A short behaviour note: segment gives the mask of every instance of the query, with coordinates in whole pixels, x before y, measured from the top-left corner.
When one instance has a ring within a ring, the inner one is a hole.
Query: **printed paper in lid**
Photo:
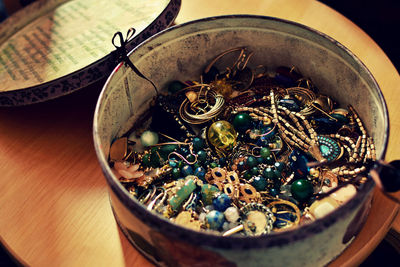
[[[34,3],[14,14],[0,25],[0,106],[16,106],[30,104],[44,101],[65,95],[88,85],[109,75],[112,70],[117,64],[115,50],[111,40],[115,32],[119,31],[125,34],[132,27],[136,30],[135,37],[126,45],[128,51],[144,40],[169,26],[174,20],[179,10],[181,0],[47,0]]]

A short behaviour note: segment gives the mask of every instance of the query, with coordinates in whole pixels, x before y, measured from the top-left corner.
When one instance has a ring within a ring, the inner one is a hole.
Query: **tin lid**
[[[136,31],[135,36],[127,43],[126,50],[130,50],[147,38],[164,29],[172,23],[179,11],[181,0],[112,0],[47,0],[34,3],[16,13],[0,25],[0,106],[17,106],[41,102],[68,94],[86,86],[109,75],[118,62],[114,47],[111,40],[115,32],[126,32],[133,27]]]

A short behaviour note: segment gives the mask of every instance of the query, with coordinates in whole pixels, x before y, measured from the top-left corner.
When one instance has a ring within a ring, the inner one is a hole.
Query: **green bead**
[[[172,171],[172,175],[174,179],[176,179],[180,178],[181,174],[181,172],[179,168],[173,168]]]
[[[305,202],[306,201],[313,195],[314,191],[313,186],[310,181],[309,181],[305,179],[298,179],[300,180],[296,180],[291,186],[291,192],[293,197],[297,200],[301,202]]]
[[[281,177],[281,172],[278,170],[273,170],[275,180],[276,179],[277,179]]]
[[[169,154],[175,151],[178,147],[179,146],[171,144],[169,145],[165,145],[160,147],[159,152],[161,157],[165,160],[168,158]]]
[[[190,195],[196,188],[196,184],[195,183],[192,179],[188,179],[182,187],[177,192],[169,201],[169,203],[171,207],[174,211],[177,211],[181,205]]]
[[[250,168],[252,168],[258,165],[258,163],[255,157],[251,156],[249,156],[246,161],[246,165]]]
[[[210,165],[211,168],[215,168],[219,166],[218,165],[216,162],[211,162]]]
[[[275,160],[274,159],[272,156],[270,156],[264,159],[265,164],[266,163],[269,164],[273,164]]]
[[[197,159],[200,163],[204,163],[207,159],[207,152],[203,151],[205,150],[201,150],[197,152]]]
[[[260,150],[260,156],[264,159],[268,159],[266,158],[270,157],[271,153],[270,149],[266,147],[262,147]]]
[[[201,196],[202,200],[205,205],[209,205],[212,204],[212,201],[215,197],[220,191],[217,187],[209,184],[204,184],[201,188]]]
[[[191,161],[191,163],[195,161],[195,156],[191,154],[189,154],[186,158],[190,163]]]
[[[244,132],[250,128],[251,128],[253,124],[252,119],[250,115],[246,113],[239,113],[234,117],[233,124],[234,128],[238,131],[240,132]]]
[[[150,158],[150,163],[151,167],[155,168],[160,166],[161,162],[160,156],[158,152],[158,149],[155,147],[151,149]]]
[[[218,160],[220,166],[226,166],[227,162],[226,163],[226,158],[224,157],[219,158],[219,162]]]
[[[243,174],[243,178],[247,180],[251,179],[253,175],[252,176],[251,172],[247,171]]]
[[[284,170],[285,164],[281,162],[276,162],[275,161],[274,166],[278,171],[282,172]]]
[[[271,169],[273,168],[268,167],[266,168],[265,168],[263,172],[263,176],[268,179],[274,179],[275,177],[274,170]]]
[[[201,167],[201,163],[200,165],[197,161],[194,165],[193,163],[193,169],[197,169],[197,168]]]
[[[142,159],[142,162],[145,167],[150,167],[150,154],[148,153],[144,155]]]
[[[253,175],[258,175],[259,174],[259,170],[258,167],[254,167],[250,169],[250,173]]]
[[[179,91],[188,86],[186,86],[186,85],[179,81],[173,81],[169,83],[168,87],[168,91],[172,94],[174,94]]]
[[[251,184],[257,191],[264,191],[266,189],[267,185],[267,181],[264,177],[260,176],[256,176]]]
[[[194,137],[196,138],[193,138],[192,145],[193,143],[193,149],[196,151],[198,151],[204,148],[205,144],[204,145],[204,140],[198,137]]]

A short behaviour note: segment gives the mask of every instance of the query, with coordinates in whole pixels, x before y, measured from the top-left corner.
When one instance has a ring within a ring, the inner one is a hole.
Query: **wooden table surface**
[[[22,262],[32,266],[153,266],[144,257],[133,248],[119,230],[111,211],[106,184],[94,152],[92,138],[92,118],[97,97],[104,80],[89,87],[62,98],[45,103],[24,107],[0,109],[0,230],[1,242]],[[226,14],[253,14],[273,16],[291,20],[310,26],[333,37],[347,47],[364,62],[376,79],[382,90],[389,108],[391,133],[386,160],[400,159],[400,154],[397,150],[400,142],[400,99],[400,77],[388,58],[372,39],[350,21],[330,8],[316,1],[302,0],[234,0],[183,0],[182,7],[176,22],[179,23],[203,17]],[[372,209],[365,226],[348,249],[334,262],[331,266],[354,266],[363,261],[373,250],[385,236],[398,212],[398,206],[384,198],[380,192],[375,192]],[[400,228],[399,219],[394,223]]]

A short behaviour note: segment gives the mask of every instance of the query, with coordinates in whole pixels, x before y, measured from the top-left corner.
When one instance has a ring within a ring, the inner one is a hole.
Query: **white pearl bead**
[[[200,212],[199,218],[200,223],[201,222],[205,222],[206,215],[207,214],[203,212],[201,214]]]
[[[224,213],[226,220],[232,223],[237,221],[239,218],[239,212],[237,208],[234,207],[230,207],[226,209]]]
[[[348,185],[331,194],[330,197],[331,197],[336,200],[339,204],[342,204],[346,202],[356,195],[357,191],[355,186],[351,184],[348,184]]]
[[[141,136],[141,142],[143,146],[151,146],[157,144],[159,139],[158,134],[154,132],[150,131],[145,131]]]
[[[333,211],[340,206],[339,205],[334,199],[333,199],[329,196],[322,199],[323,200],[318,200],[316,201],[311,205],[309,210],[312,215],[317,219],[321,218]]]

